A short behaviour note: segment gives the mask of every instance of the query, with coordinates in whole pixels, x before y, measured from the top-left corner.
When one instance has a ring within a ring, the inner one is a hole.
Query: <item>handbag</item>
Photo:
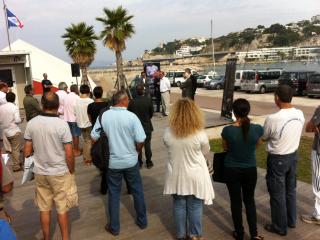
[[[213,176],[212,174],[213,181],[222,183],[226,183],[226,181],[224,175],[224,162],[227,152],[223,152],[219,153],[215,153],[213,157]]]
[[[91,151],[92,161],[95,166],[100,170],[103,171],[107,170],[109,163],[109,147],[107,135],[105,133],[102,126],[101,121],[104,112],[105,111],[101,112],[97,120],[99,121],[101,128],[97,129],[97,131],[100,131],[100,136],[98,140],[92,145]]]
[[[24,167],[24,171],[21,184],[23,184],[34,179],[34,175],[33,171],[34,165],[34,161],[33,156],[29,156],[31,157],[25,158]]]

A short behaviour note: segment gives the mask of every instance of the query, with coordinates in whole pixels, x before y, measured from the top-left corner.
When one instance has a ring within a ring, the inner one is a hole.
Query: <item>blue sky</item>
[[[6,0],[8,8],[18,16],[24,25],[24,29],[14,29],[10,30],[12,40],[20,38],[33,44],[65,60],[71,61],[66,53],[61,36],[68,25],[82,21],[94,26],[97,33],[101,31],[101,23],[95,21],[95,17],[102,16],[103,7],[112,8],[121,5],[128,9],[130,14],[134,15],[133,22],[136,28],[136,33],[133,38],[128,41],[124,55],[124,59],[137,59],[145,49],[151,49],[155,47],[162,41],[168,41],[195,36],[210,36],[210,19],[214,18],[214,36],[217,37],[233,31],[238,31],[248,27],[254,27],[260,24],[267,26],[278,22],[283,24],[304,19],[310,19],[313,15],[320,14],[320,0],[208,0],[92,0],[88,1],[78,0],[41,0]],[[101,41],[97,42],[98,50],[95,65],[100,65],[104,63],[110,63],[114,61],[114,54],[103,47]],[[7,45],[3,12],[0,12],[0,47]]]

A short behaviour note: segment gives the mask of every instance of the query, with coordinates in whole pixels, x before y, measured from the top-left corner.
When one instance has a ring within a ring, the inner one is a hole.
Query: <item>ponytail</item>
[[[247,116],[242,118],[241,119],[241,126],[244,140],[247,141],[250,127],[250,120]]]

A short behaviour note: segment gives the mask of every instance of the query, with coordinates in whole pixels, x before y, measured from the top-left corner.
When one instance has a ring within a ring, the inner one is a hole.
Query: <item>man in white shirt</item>
[[[58,95],[59,99],[59,106],[58,113],[60,117],[61,118],[63,119],[64,118],[63,114],[63,110],[64,100],[65,98],[68,94],[67,90],[68,88],[67,84],[64,82],[60,82],[58,86],[59,90],[55,93]]]
[[[0,105],[1,105],[7,102],[6,99],[6,95],[8,91],[8,85],[5,83],[0,81]]]
[[[14,104],[16,96],[13,92],[8,92],[6,96],[7,103],[0,105],[0,128],[3,134],[8,140],[10,144],[11,148],[12,159],[13,165],[13,171],[21,171],[20,160],[20,151],[22,146],[21,141],[21,131],[18,125],[21,123],[21,120],[19,112],[19,108]]]
[[[70,89],[70,93],[64,98],[64,112],[63,110],[64,115],[64,119],[68,124],[70,128],[72,136],[72,139],[74,151],[74,156],[76,157],[81,155],[81,152],[79,146],[79,137],[81,134],[80,128],[77,125],[75,113],[74,111],[76,103],[79,98],[78,93],[78,86],[74,84],[75,85],[71,85]]]
[[[170,81],[166,76],[165,78],[165,74],[162,70],[160,73],[160,90],[161,94],[162,108],[163,114],[164,116],[168,116],[169,112],[170,102],[170,93],[171,85]]]
[[[86,165],[90,165],[92,161],[91,154],[91,127],[92,125],[89,119],[87,112],[88,106],[89,104],[95,102],[89,97],[90,95],[90,90],[89,86],[84,84],[80,86],[80,97],[81,98],[77,99],[74,111],[75,112],[76,120],[78,126],[81,130],[81,132],[83,139],[83,158],[84,162]]]
[[[280,85],[275,92],[275,103],[281,109],[276,113],[268,116],[265,122],[263,140],[265,140],[267,144],[268,159],[267,160],[267,173],[266,178],[268,190],[270,195],[271,217],[272,223],[264,226],[266,230],[277,234],[283,236],[287,235],[287,228],[295,228],[296,224],[296,167],[298,158],[297,153],[305,120],[302,111],[297,109],[292,106],[291,102],[293,94],[292,88],[286,85]]]

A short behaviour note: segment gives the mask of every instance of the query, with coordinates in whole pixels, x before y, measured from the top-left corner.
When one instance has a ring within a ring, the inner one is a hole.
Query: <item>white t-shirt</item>
[[[305,121],[305,119],[302,111],[295,108],[291,108],[287,109],[282,109],[276,113],[268,116],[266,120],[265,119],[263,140],[267,141],[267,152],[272,154],[283,155],[294,153],[298,149],[303,128]]]
[[[60,175],[64,174],[69,171],[67,165],[64,147],[64,144],[72,143],[72,138],[69,126],[65,121],[57,117],[51,116],[45,116],[39,115],[28,122],[25,132],[24,138],[27,140],[31,140],[33,144],[34,156],[34,173],[42,175]]]
[[[76,104],[74,108],[74,112],[76,117],[76,121],[79,128],[84,128],[91,127],[92,125],[90,121],[87,113],[88,105],[93,102],[95,102],[90,98],[79,98],[78,100],[77,98]]]

